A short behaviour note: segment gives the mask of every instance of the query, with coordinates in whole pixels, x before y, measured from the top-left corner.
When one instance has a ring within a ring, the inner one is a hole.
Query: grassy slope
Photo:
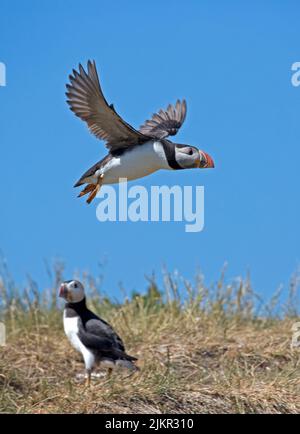
[[[253,314],[255,296],[247,282],[226,286],[221,282],[209,291],[200,280],[193,287],[185,282],[186,294],[185,303],[180,302],[177,286],[168,275],[166,286],[167,297],[162,298],[155,284],[151,282],[147,296],[137,296],[121,305],[115,305],[97,295],[92,286],[89,305],[113,325],[123,338],[129,353],[139,357],[140,372],[128,378],[127,373],[116,373],[109,379],[105,378],[95,379],[90,390],[85,389],[84,385],[76,379],[76,374],[84,372],[80,356],[70,346],[63,334],[61,312],[53,306],[46,305],[32,285],[33,298],[26,292],[21,295],[2,286],[3,300],[2,311],[8,330],[7,346],[0,348],[0,411],[40,413],[57,412],[101,412],[152,413],[169,412],[196,413],[239,412],[300,413],[300,379],[299,351],[290,349],[292,324],[297,320],[292,308],[286,308],[280,319],[272,314],[269,305],[268,315],[260,318]],[[51,294],[45,293],[45,299],[51,299]]]

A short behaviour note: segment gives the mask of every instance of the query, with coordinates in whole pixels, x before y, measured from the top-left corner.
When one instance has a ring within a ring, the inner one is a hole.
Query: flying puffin
[[[86,305],[86,301],[84,289],[82,283],[76,280],[70,280],[62,283],[59,290],[59,297],[66,299],[63,318],[64,331],[73,347],[82,354],[84,360],[87,377],[87,386],[90,385],[91,374],[93,369],[96,364],[108,368],[109,375],[115,367],[123,367],[135,371],[139,369],[135,364],[136,358],[127,354],[123,343],[121,339],[109,324],[89,310]]]
[[[67,89],[66,96],[71,110],[80,118],[86,122],[91,132],[99,139],[104,140],[109,151],[107,155],[85,172],[74,186],[75,187],[87,184],[78,197],[90,193],[86,202],[90,204],[103,184],[111,184],[120,182],[120,178],[131,180],[144,177],[160,169],[177,170],[195,168],[214,168],[214,162],[208,154],[191,145],[173,143],[166,137],[175,135],[185,120],[187,108],[185,100],[177,100],[175,106],[169,105],[166,110],[161,110],[148,120],[137,130],[123,120],[115,110],[113,104],[108,104],[102,92],[99,80],[95,62],[87,61],[87,72],[79,63],[79,72],[73,69],[73,75],[69,76],[70,84],[66,85]]]

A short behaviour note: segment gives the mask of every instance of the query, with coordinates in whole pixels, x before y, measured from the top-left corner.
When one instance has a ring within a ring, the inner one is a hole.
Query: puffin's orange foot
[[[87,374],[85,385],[86,388],[90,388],[91,384],[91,371],[89,370],[88,369]]]
[[[91,203],[96,196],[98,192],[100,189],[101,185],[100,184],[96,184],[98,185],[95,185],[93,191],[92,190],[87,200],[85,201],[89,204]]]
[[[87,200],[85,201],[89,204],[91,203],[96,196],[99,190],[100,190],[101,184],[89,184],[79,193],[78,197],[81,197],[89,193],[90,193]]]
[[[77,197],[81,197],[94,190],[95,186],[94,184],[89,184],[87,185],[86,185],[84,189],[81,191]]]

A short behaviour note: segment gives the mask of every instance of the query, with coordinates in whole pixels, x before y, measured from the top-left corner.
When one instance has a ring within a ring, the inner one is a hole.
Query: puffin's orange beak
[[[59,297],[64,298],[66,297],[68,292],[67,287],[65,283],[62,283],[60,286],[59,293]]]
[[[210,155],[203,151],[199,150],[200,160],[199,164],[199,168],[213,168],[215,167],[214,162]]]

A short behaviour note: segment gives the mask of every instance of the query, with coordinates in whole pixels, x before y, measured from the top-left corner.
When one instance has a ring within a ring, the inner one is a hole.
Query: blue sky
[[[268,296],[281,284],[286,285],[299,263],[299,232],[300,89],[291,85],[291,64],[300,60],[299,33],[299,1],[250,2],[192,1],[80,1],[74,0],[28,1],[2,0],[0,22],[0,60],[7,66],[7,87],[0,87],[0,187],[1,191],[0,246],[12,273],[19,283],[25,282],[27,272],[42,285],[49,284],[43,261],[62,257],[67,266],[66,279],[77,269],[99,273],[99,262],[104,262],[104,290],[118,296],[120,281],[127,290],[143,290],[146,285],[144,275],[155,271],[159,276],[164,263],[171,272],[176,269],[187,278],[192,279],[197,269],[201,269],[208,284],[216,280],[224,263],[228,262],[227,279],[250,272],[255,291]],[[77,198],[72,185],[85,170],[105,155],[104,145],[90,135],[85,125],[70,112],[65,102],[65,85],[72,68],[90,58],[97,62],[105,95],[127,121],[137,127],[156,110],[184,96],[188,104],[188,117],[176,141],[195,145],[209,152],[215,160],[216,170],[169,172],[160,172],[137,182],[141,185],[205,185],[205,230],[199,233],[186,233],[179,223],[99,223],[96,218],[96,204],[89,206]]]

